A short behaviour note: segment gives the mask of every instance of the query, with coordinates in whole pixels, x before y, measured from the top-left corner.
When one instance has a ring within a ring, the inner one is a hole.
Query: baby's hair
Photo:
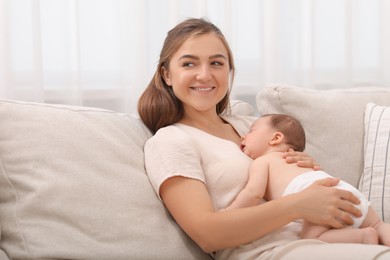
[[[284,134],[286,140],[286,144],[290,145],[293,150],[302,152],[305,148],[306,138],[304,129],[299,121],[293,117],[288,115],[282,114],[266,114],[261,117],[269,117],[271,126],[280,132]]]

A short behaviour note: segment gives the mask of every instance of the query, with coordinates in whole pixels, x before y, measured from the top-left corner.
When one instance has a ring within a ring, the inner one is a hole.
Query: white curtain
[[[309,88],[347,88],[357,86],[390,86],[390,0],[174,0],[0,0],[0,98],[101,107],[127,113],[136,113],[137,99],[152,77],[157,63],[160,50],[167,31],[180,21],[188,17],[205,17],[221,28],[231,45],[235,56],[237,74],[233,88],[234,97],[253,102],[259,90],[268,84],[277,82],[291,84]]]

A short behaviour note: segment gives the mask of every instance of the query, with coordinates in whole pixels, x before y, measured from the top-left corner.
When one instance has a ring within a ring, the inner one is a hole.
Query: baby
[[[226,209],[231,209],[251,206],[259,204],[262,199],[270,200],[303,190],[317,180],[329,177],[331,176],[323,171],[314,171],[311,169],[299,167],[294,164],[290,164],[285,161],[282,156],[284,152],[291,148],[297,151],[303,151],[305,147],[305,133],[303,128],[297,120],[287,115],[269,114],[261,117],[254,122],[248,134],[243,137],[241,144],[241,148],[243,152],[254,160],[250,168],[249,179],[245,187],[238,195],[234,201]],[[345,189],[350,191],[362,201],[359,206],[364,216],[358,218],[354,218],[354,228],[331,229],[330,227],[315,225],[304,220],[301,233],[302,238],[312,238],[319,239],[326,242],[342,242],[372,244],[382,244],[390,247],[390,224],[383,222],[367,200],[356,188],[346,182],[340,181],[336,188]]]

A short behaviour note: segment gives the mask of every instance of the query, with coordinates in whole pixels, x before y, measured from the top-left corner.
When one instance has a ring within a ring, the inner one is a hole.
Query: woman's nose
[[[198,71],[197,74],[197,80],[204,82],[205,82],[211,79],[212,78],[210,69],[208,65],[202,65],[204,66],[200,66]]]

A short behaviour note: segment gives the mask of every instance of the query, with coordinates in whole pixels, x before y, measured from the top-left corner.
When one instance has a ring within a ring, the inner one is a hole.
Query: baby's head
[[[296,151],[303,152],[305,148],[306,138],[304,129],[299,121],[296,119],[294,117],[282,114],[270,114],[266,115],[263,115],[264,118],[269,118],[269,122],[271,127],[275,130],[282,133],[284,136],[284,142],[289,145]]]
[[[288,150],[290,147],[296,151],[303,151],[305,148],[305,133],[303,128],[299,121],[290,116],[282,114],[268,114],[262,116],[254,122],[248,134],[244,136],[241,145],[242,150],[249,156],[254,159],[264,154],[274,148]]]

